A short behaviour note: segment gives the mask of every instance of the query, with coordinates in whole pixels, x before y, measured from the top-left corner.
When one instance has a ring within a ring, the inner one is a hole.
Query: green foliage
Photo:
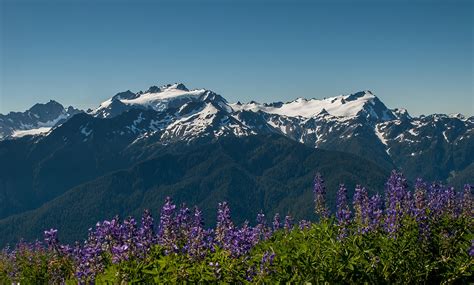
[[[466,218],[450,219],[444,216],[430,231],[431,239],[423,239],[416,222],[408,218],[403,221],[402,227],[395,237],[387,235],[383,230],[362,234],[357,234],[357,225],[353,224],[349,227],[350,234],[342,239],[338,237],[339,227],[330,219],[312,224],[310,228],[304,229],[280,230],[269,239],[258,244],[247,256],[235,257],[217,246],[201,259],[178,253],[167,254],[164,248],[155,245],[144,259],[132,258],[117,264],[112,264],[109,256],[103,257],[109,259],[107,268],[95,281],[99,284],[134,284],[203,282],[208,283],[255,283],[260,284],[283,283],[301,284],[306,283],[317,284],[334,283],[405,284],[420,284],[466,283],[471,280],[474,272],[474,259],[467,254],[473,238],[472,219]],[[5,258],[0,255],[0,282],[8,283],[13,280],[27,284],[47,283],[55,276],[54,272],[61,271],[72,278],[66,284],[75,284],[72,270],[74,262],[48,250],[33,251],[25,249],[17,251],[16,257],[18,268],[12,268]],[[272,253],[276,256],[271,263],[262,264],[262,258],[267,253]]]
[[[474,238],[472,212],[463,210],[457,213],[448,207],[442,211],[435,212],[436,207],[426,209],[427,218],[419,221],[420,216],[407,214],[409,208],[399,213],[396,231],[387,220],[388,214],[372,221],[372,230],[367,230],[365,221],[355,218],[341,225],[332,216],[306,226],[302,223],[297,227],[277,230],[270,236],[256,240],[249,251],[234,251],[221,248],[219,243],[211,243],[203,255],[189,255],[193,252],[184,250],[186,243],[179,238],[175,240],[175,248],[159,242],[153,243],[143,251],[121,256],[103,249],[112,245],[107,242],[99,243],[97,255],[92,259],[70,254],[76,250],[58,244],[54,236],[48,236],[48,245],[21,243],[13,250],[6,249],[0,252],[0,284],[15,283],[33,284],[54,283],[76,284],[80,281],[94,282],[100,284],[148,284],[159,283],[174,284],[178,283],[271,284],[275,283],[308,284],[467,284],[473,280],[474,272],[473,242]],[[87,280],[77,280],[75,274],[84,276],[84,272],[77,269],[85,262],[94,261],[96,256],[99,261],[94,267],[93,274],[87,273]],[[131,238],[132,247],[143,240]],[[110,235],[105,235],[103,239],[109,241]]]
[[[10,263],[4,254],[0,254],[0,284],[11,283],[14,281],[20,284],[38,284],[57,283],[61,282],[55,277],[60,276],[68,276],[73,279],[74,274],[73,261],[69,258],[60,254],[56,251],[32,248],[25,245],[20,245],[14,253],[15,264]]]
[[[103,282],[118,283],[123,279],[131,283],[150,283],[155,282],[166,283],[205,282],[234,283],[258,283],[263,284],[282,283],[301,284],[308,283],[315,284],[334,283],[403,284],[431,284],[466,283],[471,280],[474,272],[474,259],[468,255],[468,251],[474,236],[469,224],[473,220],[465,219],[451,219],[443,218],[431,232],[433,236],[429,239],[423,239],[415,222],[409,219],[405,220],[401,229],[396,237],[389,236],[382,230],[365,234],[357,234],[357,225],[351,225],[351,234],[341,240],[338,236],[339,228],[331,219],[314,224],[308,229],[294,229],[290,231],[280,230],[268,240],[257,245],[247,257],[235,258],[230,256],[228,252],[218,248],[199,261],[188,256],[179,254],[166,255],[161,247],[155,247],[147,259],[140,262],[133,260],[109,267],[99,280]],[[261,271],[262,256],[268,252],[275,253],[275,259]],[[246,280],[249,275],[252,279]]]
[[[246,282],[246,271],[248,267],[253,261],[247,260],[243,258],[234,258],[230,256],[229,252],[217,247],[214,251],[210,252],[202,259],[195,259],[189,256],[175,253],[166,255],[163,248],[159,246],[155,246],[148,257],[144,260],[140,261],[134,259],[123,262],[118,265],[111,265],[105,270],[104,274],[100,275],[96,281],[100,283],[112,283],[117,284],[123,281],[134,283],[165,283],[206,282],[241,283]]]
[[[404,227],[397,237],[390,237],[385,233],[381,231],[365,234],[355,234],[356,228],[351,229],[355,232],[342,240],[338,240],[336,225],[329,223],[314,224],[309,230],[295,230],[287,235],[279,235],[259,247],[260,251],[269,248],[275,250],[276,258],[273,267],[274,274],[268,277],[267,281],[271,281],[303,283],[307,282],[316,283],[369,283],[373,284],[386,283],[396,283],[411,284],[426,283],[431,284],[459,282],[466,282],[472,278],[474,271],[474,259],[467,254],[473,235],[466,219],[446,220],[431,232],[434,236],[432,240],[421,240],[416,224],[405,220]]]

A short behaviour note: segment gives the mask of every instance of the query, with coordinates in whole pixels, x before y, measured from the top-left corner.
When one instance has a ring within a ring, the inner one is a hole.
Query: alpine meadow
[[[68,0],[0,0],[0,284],[472,284],[474,280],[474,181],[473,1],[466,0],[412,1],[242,0],[228,1]]]

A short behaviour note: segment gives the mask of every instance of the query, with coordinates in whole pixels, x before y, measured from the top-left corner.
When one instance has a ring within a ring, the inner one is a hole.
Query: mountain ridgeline
[[[28,110],[24,112],[10,112],[9,114],[5,115],[0,114],[0,138],[18,137],[37,134],[49,131],[54,126],[61,124],[74,115],[80,113],[81,111],[71,106],[65,109],[60,103],[52,100],[44,104],[40,103],[36,104]]]
[[[110,218],[114,215],[138,215],[145,207],[157,212],[166,196],[172,196],[176,201],[201,206],[207,223],[213,223],[218,201],[229,200],[237,221],[253,220],[257,212],[291,214],[299,218],[313,219],[311,191],[312,178],[317,170],[327,179],[329,204],[333,206],[337,183],[344,182],[352,189],[357,183],[366,186],[372,191],[381,191],[390,170],[399,167],[411,181],[420,175],[428,180],[440,180],[458,187],[465,183],[473,183],[474,155],[474,117],[435,114],[413,118],[403,109],[389,109],[370,90],[321,100],[300,98],[286,103],[230,103],[222,96],[206,89],[189,90],[182,84],[169,84],[134,93],[130,91],[118,93],[95,109],[84,112],[70,107],[66,109],[56,102],[36,105],[24,113],[12,113],[0,116],[0,173],[0,243],[13,242],[21,237],[33,239],[39,236],[43,228],[58,227],[66,240],[72,241],[98,220]]]

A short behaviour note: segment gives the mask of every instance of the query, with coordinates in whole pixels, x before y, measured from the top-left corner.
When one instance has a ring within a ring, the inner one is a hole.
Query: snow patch
[[[51,129],[51,127],[41,127],[39,128],[32,129],[26,130],[15,130],[12,135],[12,137],[21,137],[29,135],[38,135],[46,133],[50,131]]]
[[[419,134],[415,132],[415,130],[414,129],[410,129],[408,132],[412,135],[414,136],[418,136]]]
[[[376,96],[369,92],[365,92],[364,95],[354,100],[348,100],[351,95],[344,95],[323,99],[310,99],[298,98],[297,100],[285,103],[278,107],[270,106],[266,104],[261,104],[254,102],[246,104],[229,104],[234,111],[239,111],[243,110],[256,112],[261,111],[268,113],[282,115],[290,117],[301,117],[310,118],[318,115],[324,110],[331,115],[339,117],[354,117],[362,110],[367,103],[372,103]],[[371,115],[376,115],[372,108],[370,108]]]
[[[449,143],[450,142],[446,134],[446,131],[444,131],[442,132],[444,139],[447,140],[445,141]]]
[[[205,89],[198,89],[189,91],[177,89],[173,85],[167,88],[160,92],[154,93],[144,93],[135,98],[129,99],[115,99],[126,105],[133,106],[138,106],[147,108],[151,108],[158,111],[161,111],[167,108],[170,102],[183,99],[196,100],[199,96],[203,95],[206,91]],[[108,99],[100,104],[98,108],[91,113],[96,114],[101,110],[106,109],[112,104],[112,99]]]
[[[387,146],[387,141],[384,137],[382,132],[380,131],[379,126],[380,125],[376,125],[375,128],[375,133],[376,135],[382,143],[386,146]]]
[[[87,129],[87,126],[83,127],[84,126],[81,126],[80,131],[85,137],[88,137],[92,132],[92,130],[91,129]]]

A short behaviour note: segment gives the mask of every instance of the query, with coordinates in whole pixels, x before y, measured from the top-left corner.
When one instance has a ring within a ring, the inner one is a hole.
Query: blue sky
[[[117,92],[126,90],[139,91],[154,85],[183,81],[190,89],[204,87],[220,93],[230,101],[288,101],[297,97],[320,98],[370,89],[390,107],[406,107],[412,114],[449,113],[458,112],[474,116],[473,73],[473,1],[288,1],[81,1],[77,0],[49,1],[0,0],[0,50],[0,113],[23,110],[35,103],[54,99],[66,105],[72,105],[82,108],[94,107]]]

